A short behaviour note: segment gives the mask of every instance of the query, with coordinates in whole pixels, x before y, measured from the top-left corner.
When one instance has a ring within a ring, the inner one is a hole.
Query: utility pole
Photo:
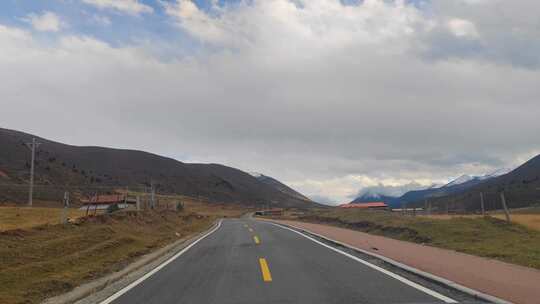
[[[128,186],[126,186],[124,198],[124,205],[127,206],[127,202],[129,190]]]
[[[31,150],[31,154],[30,175],[30,183],[29,188],[28,205],[31,207],[33,204],[33,198],[34,178],[34,171],[35,153],[36,147],[40,145],[42,143],[37,143],[35,138],[32,138],[32,142],[30,143],[26,143],[26,144]]]
[[[480,192],[480,198],[481,208],[482,216],[485,216],[485,210],[484,201],[484,197],[483,192]]]
[[[504,192],[505,191],[501,191],[500,194],[501,199],[505,215],[506,219],[507,222],[510,223],[510,216],[509,211],[507,206],[505,197]]]
[[[154,209],[155,207],[155,187],[153,182],[151,182],[151,209]]]

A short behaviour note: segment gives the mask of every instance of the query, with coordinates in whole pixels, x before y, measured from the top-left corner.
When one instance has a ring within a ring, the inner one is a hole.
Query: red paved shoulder
[[[516,303],[540,303],[540,271],[534,269],[452,251],[373,235],[357,231],[325,225],[292,221],[275,221],[305,229],[361,249],[373,252],[410,266],[455,282],[470,288]]]

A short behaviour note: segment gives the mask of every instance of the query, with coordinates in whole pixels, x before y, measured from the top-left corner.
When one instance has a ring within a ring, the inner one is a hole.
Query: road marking
[[[260,244],[260,239],[256,236],[253,237],[255,244]]]
[[[260,258],[259,261],[261,269],[263,280],[265,282],[270,282],[272,281],[272,277],[266,260],[265,258]]]
[[[251,232],[253,232],[255,231],[251,228],[249,228],[250,233]]]
[[[108,304],[112,302],[142,282],[150,277],[186,252],[195,245],[199,242],[219,229],[221,225],[222,221],[220,220],[215,228],[210,231],[194,241],[182,250],[149,272],[143,276],[122,289],[98,304]]]
[[[246,224],[244,224],[244,227],[247,228],[249,226]]]
[[[317,240],[300,232],[290,228],[273,223],[269,223],[275,226],[291,231],[300,235],[318,244],[352,259],[365,265],[371,268],[381,272],[403,283],[423,292],[436,298],[446,303],[459,303],[451,298],[445,296],[435,291],[429,289],[423,286],[418,284],[398,275],[378,266],[374,265],[355,256],[328,245]]]

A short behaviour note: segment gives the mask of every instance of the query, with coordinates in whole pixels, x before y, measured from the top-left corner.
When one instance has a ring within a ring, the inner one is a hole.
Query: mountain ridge
[[[75,146],[57,142],[15,130],[0,128],[0,170],[9,178],[1,178],[11,183],[22,184],[28,182],[29,151],[25,144],[35,138],[42,143],[36,153],[36,184],[55,186],[104,187],[127,186],[137,188],[148,187],[152,183],[157,185],[159,191],[166,193],[173,193],[191,196],[201,196],[215,202],[236,203],[261,206],[265,205],[305,207],[311,207],[316,203],[301,200],[259,181],[249,174],[240,170],[220,164],[196,164],[184,163],[174,159],[143,151],[92,146]]]
[[[501,168],[486,174],[477,176],[464,174],[439,187],[432,187],[409,191],[400,196],[391,196],[378,193],[375,195],[372,193],[365,193],[368,194],[356,198],[352,203],[375,201],[381,201],[387,203],[393,208],[400,208],[405,205],[414,205],[420,207],[424,205],[426,200],[435,200],[439,198],[455,195],[467,191],[475,186],[507,174],[508,174],[514,170],[506,168]]]
[[[249,174],[253,176],[258,180],[277,189],[282,192],[302,200],[308,201],[312,201],[312,200],[295,190],[285,184],[274,178],[257,172],[249,172]]]
[[[431,203],[437,208],[444,210],[448,205],[454,209],[469,212],[479,211],[480,207],[480,193],[483,193],[486,209],[490,210],[502,208],[500,194],[504,192],[507,204],[511,208],[516,208],[527,207],[533,205],[540,204],[540,155],[537,155],[513,170],[505,174],[481,181],[465,189],[441,196],[430,198]],[[424,202],[418,201],[412,201],[410,206],[422,206]]]

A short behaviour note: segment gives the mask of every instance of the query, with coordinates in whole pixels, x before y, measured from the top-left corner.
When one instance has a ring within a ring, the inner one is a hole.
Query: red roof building
[[[91,197],[88,199],[81,199],[81,202],[85,205],[106,204],[113,204],[124,203],[125,201],[125,196],[121,194],[117,194],[119,195],[98,195]]]
[[[275,208],[271,209],[258,211],[255,212],[255,215],[264,216],[279,216],[283,215],[284,211],[284,209],[280,208]]]
[[[365,203],[351,203],[339,205],[340,208],[351,208],[370,209],[387,209],[388,207],[387,203],[381,202],[369,202]]]

